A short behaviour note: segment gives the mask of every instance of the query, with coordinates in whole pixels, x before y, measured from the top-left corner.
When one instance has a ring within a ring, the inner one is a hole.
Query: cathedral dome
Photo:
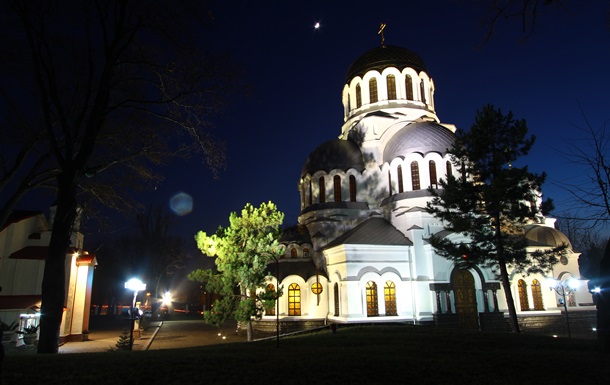
[[[525,236],[528,241],[528,245],[533,246],[540,246],[557,247],[566,244],[570,248],[572,247],[570,242],[566,235],[560,231],[551,227],[536,225],[527,226],[525,232]]]
[[[423,122],[416,122],[406,125],[401,129],[389,140],[384,149],[383,158],[383,162],[390,162],[395,158],[401,156],[405,156],[410,153],[416,152],[425,154],[432,152],[437,152],[443,155],[446,154],[448,149],[452,147],[455,137],[454,133],[447,128],[435,122],[429,121]]]
[[[347,72],[346,79],[348,85],[352,79],[357,76],[361,77],[367,72],[371,70],[375,70],[381,73],[386,68],[391,67],[395,67],[401,70],[408,67],[412,68],[418,72],[422,71],[427,72],[424,62],[417,54],[405,48],[394,46],[381,46],[369,50],[353,62]]]
[[[329,172],[334,169],[340,169],[346,171],[353,167],[361,172],[364,168],[364,163],[362,154],[357,144],[348,140],[335,139],[326,142],[317,147],[308,157],[302,169],[301,176],[308,174],[312,174],[319,170],[323,170]]]

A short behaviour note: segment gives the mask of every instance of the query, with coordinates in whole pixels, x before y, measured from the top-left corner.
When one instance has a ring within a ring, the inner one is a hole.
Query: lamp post
[[[566,318],[566,323],[568,334],[568,336],[571,340],[571,332],[570,328],[568,310],[567,301],[567,297],[572,293],[576,291],[579,286],[579,280],[572,278],[565,280],[556,279],[551,277],[546,279],[547,286],[552,290],[553,290],[562,297],[561,300],[563,304],[565,312]]]
[[[136,302],[138,291],[142,291],[146,290],[146,284],[142,283],[142,281],[136,278],[133,278],[126,282],[125,283],[125,288],[130,290],[134,292],[134,295],[131,308],[130,315],[131,320],[130,325],[131,325],[130,330],[130,345],[129,350],[131,351],[133,347],[133,331],[135,323],[135,314],[134,314]]]

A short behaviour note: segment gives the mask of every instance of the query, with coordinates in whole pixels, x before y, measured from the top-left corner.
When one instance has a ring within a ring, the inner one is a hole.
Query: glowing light
[[[594,293],[599,293],[601,292],[601,288],[600,287],[596,287],[591,291]]]
[[[226,336],[223,336],[222,339],[225,340],[226,338]]]
[[[142,283],[142,281],[136,278],[131,279],[125,283],[125,288],[134,291],[142,291],[146,289],[146,284]]]
[[[320,27],[320,23],[318,22],[316,22],[314,26],[315,29],[319,29]]]
[[[163,294],[163,304],[168,305],[171,303],[172,297],[171,292],[168,291]]]
[[[173,196],[170,200],[170,207],[173,212],[179,216],[183,216],[189,214],[193,209],[193,201],[192,197],[188,194],[183,192],[179,192]]]

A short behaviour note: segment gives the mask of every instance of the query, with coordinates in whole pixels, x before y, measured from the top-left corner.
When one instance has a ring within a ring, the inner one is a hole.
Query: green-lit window
[[[391,281],[387,281],[384,288],[384,294],[386,311],[386,315],[391,316],[397,315],[396,298],[396,291],[395,284]]]
[[[276,315],[275,308],[275,306],[268,306],[270,307],[265,307],[265,314],[269,316],[271,316]],[[267,287],[267,291],[276,293],[275,292],[275,286],[272,284],[268,284]]]
[[[375,282],[369,281],[366,285],[366,292],[367,312],[367,316],[371,317],[372,316],[378,316],[378,301],[377,286]]]
[[[288,312],[289,316],[301,316],[301,299],[300,286],[294,283],[289,286],[288,291]]]

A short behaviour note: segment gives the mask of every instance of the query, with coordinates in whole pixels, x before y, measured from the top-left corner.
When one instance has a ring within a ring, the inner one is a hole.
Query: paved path
[[[150,345],[149,350],[158,350],[165,349],[184,348],[246,341],[246,336],[236,334],[236,321],[228,322],[221,328],[217,328],[206,324],[201,320],[171,320],[164,321],[159,331]]]

